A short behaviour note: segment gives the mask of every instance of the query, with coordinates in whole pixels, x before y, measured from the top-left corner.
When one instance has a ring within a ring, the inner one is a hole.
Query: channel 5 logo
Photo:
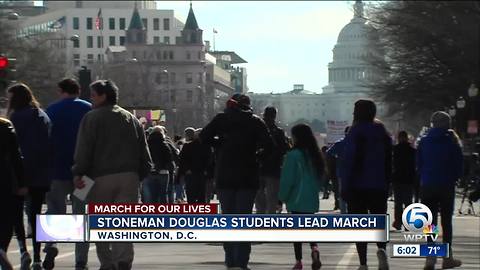
[[[418,241],[424,239],[427,241],[430,236],[434,242],[438,237],[438,229],[432,222],[433,218],[431,210],[425,205],[420,203],[414,203],[407,206],[403,212],[402,217],[402,221],[404,226],[410,233],[404,235],[405,241]]]

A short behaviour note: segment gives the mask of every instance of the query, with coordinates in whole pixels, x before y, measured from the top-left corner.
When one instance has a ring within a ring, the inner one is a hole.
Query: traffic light
[[[15,81],[15,76],[16,68],[15,70],[16,59],[14,58],[8,58],[7,56],[0,54],[0,91],[2,91],[6,89],[11,82]]]
[[[91,72],[86,66],[82,66],[82,69],[79,70],[79,82],[81,90],[81,94],[80,97],[85,100],[90,100],[90,91],[89,86],[91,82]]]

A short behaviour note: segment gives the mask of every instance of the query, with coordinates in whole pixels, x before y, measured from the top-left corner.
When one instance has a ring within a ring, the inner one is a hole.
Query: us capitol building
[[[266,106],[276,106],[279,111],[277,118],[283,127],[287,127],[298,120],[319,121],[325,123],[329,120],[338,121],[347,121],[351,124],[354,102],[360,98],[371,98],[375,100],[371,95],[372,91],[365,86],[372,79],[380,75],[364,59],[377,54],[374,41],[378,39],[375,29],[367,23],[363,15],[363,4],[360,0],[354,4],[354,16],[348,24],[343,27],[338,36],[337,42],[333,49],[333,61],[328,64],[329,82],[321,94],[305,90],[302,84],[296,84],[292,91],[284,93],[258,94],[250,93],[255,112],[260,114]],[[382,115],[385,107],[377,102],[377,115]],[[368,35],[374,35],[372,39]]]

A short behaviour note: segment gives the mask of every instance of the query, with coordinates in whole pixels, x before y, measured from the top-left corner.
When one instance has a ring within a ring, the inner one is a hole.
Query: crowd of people
[[[452,244],[452,220],[456,181],[462,176],[462,153],[460,140],[452,129],[450,116],[443,112],[435,112],[431,118],[431,128],[415,148],[405,131],[399,132],[397,138],[398,144],[394,145],[392,136],[381,121],[376,118],[376,104],[370,100],[362,99],[355,102],[352,125],[345,130],[345,138],[321,150],[311,128],[305,124],[298,124],[291,128],[291,138],[276,123],[276,107],[266,107],[262,118],[254,114],[248,96],[236,93],[227,102],[224,111],[218,114],[203,128],[186,128],[183,137],[175,136],[171,140],[165,127],[156,125],[146,129],[133,114],[118,105],[118,89],[113,81],[99,80],[91,83],[91,103],[79,98],[81,88],[74,79],[67,78],[58,83],[59,100],[43,110],[28,86],[19,82],[7,89],[9,102],[7,119],[0,118],[0,136],[2,184],[0,199],[3,205],[12,205],[1,209],[4,220],[0,223],[0,263],[3,269],[12,269],[6,255],[7,248],[15,232],[21,255],[21,269],[53,269],[59,250],[55,244],[46,244],[43,250],[45,254],[41,261],[41,244],[36,241],[35,216],[42,213],[42,205],[46,200],[48,214],[67,214],[67,198],[72,201],[72,213],[83,214],[87,203],[207,203],[216,195],[223,214],[252,214],[255,205],[256,213],[274,214],[280,213],[284,203],[288,212],[294,214],[314,214],[320,210],[319,193],[332,182],[336,209],[348,214],[386,214],[390,187],[392,187],[395,200],[393,228],[402,229],[401,215],[404,208],[412,203],[415,190],[420,190],[420,200],[432,210],[434,225],[440,211],[444,242]],[[100,269],[132,269],[134,250],[132,243],[96,243]],[[225,266],[229,269],[248,269],[251,247],[249,242],[223,243],[225,255]],[[89,243],[75,243],[75,269],[88,269]],[[84,175],[92,178],[95,183],[86,200],[82,201],[71,195],[74,189],[85,187]],[[389,269],[385,242],[379,242],[377,253],[379,269]],[[27,249],[24,225],[24,210],[32,229],[33,259]],[[367,243],[356,243],[360,269],[367,269]],[[320,269],[322,265],[318,245],[311,242],[311,269]],[[303,269],[302,243],[294,243],[294,269]],[[443,259],[443,268],[453,268],[461,265],[450,250],[449,256]],[[428,257],[424,269],[435,269],[435,257]]]

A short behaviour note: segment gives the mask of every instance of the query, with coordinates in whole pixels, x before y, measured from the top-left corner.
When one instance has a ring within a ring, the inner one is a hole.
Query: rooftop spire
[[[187,19],[185,24],[184,29],[195,30],[199,29],[198,24],[195,17],[192,6],[192,2],[190,2],[190,7]]]
[[[364,16],[364,5],[362,1],[360,0],[356,0],[355,4],[354,5],[354,18],[363,18]]]
[[[143,24],[140,16],[138,10],[137,6],[137,2],[135,0],[134,9],[130,23],[128,30],[134,29],[143,30]]]

